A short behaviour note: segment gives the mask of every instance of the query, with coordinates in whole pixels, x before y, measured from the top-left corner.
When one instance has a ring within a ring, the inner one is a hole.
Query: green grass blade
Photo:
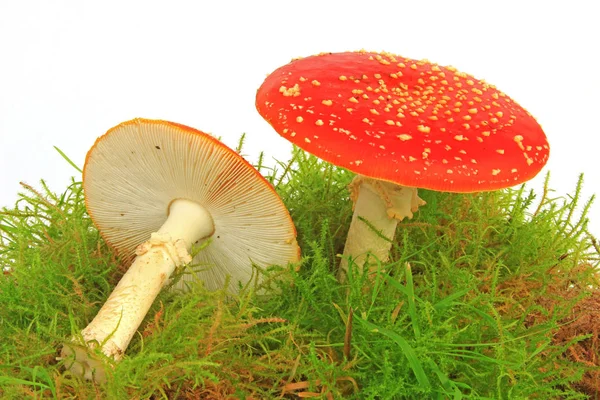
[[[359,321],[367,327],[371,332],[380,333],[390,339],[397,344],[409,363],[412,370],[420,386],[425,389],[431,390],[431,384],[415,351],[405,339],[397,333],[389,329],[378,326],[359,317],[355,316],[355,320]]]
[[[67,155],[60,149],[56,146],[53,146],[56,151],[74,168],[80,173],[84,173],[83,172]]]

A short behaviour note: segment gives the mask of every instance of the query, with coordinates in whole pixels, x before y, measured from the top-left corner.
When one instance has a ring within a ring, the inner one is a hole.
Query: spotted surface
[[[341,53],[327,53],[295,60],[270,74],[257,92],[256,103],[257,110],[279,134],[316,156],[360,174],[408,186],[455,192],[468,192],[499,189],[527,181],[537,174],[549,158],[549,147],[545,134],[534,118],[513,100],[490,84],[450,67],[440,66],[424,60],[418,61],[390,54],[360,51]]]

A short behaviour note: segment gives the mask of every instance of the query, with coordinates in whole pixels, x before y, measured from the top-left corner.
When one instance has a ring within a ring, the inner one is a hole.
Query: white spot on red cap
[[[296,97],[300,95],[300,89],[298,84],[296,84],[292,87],[290,88],[286,88],[288,87],[282,85],[279,89],[279,92],[283,94],[283,96],[290,97]]]
[[[522,142],[523,140],[523,136],[521,135],[515,135],[513,139],[516,142],[520,149],[524,151],[525,149],[525,148]]]

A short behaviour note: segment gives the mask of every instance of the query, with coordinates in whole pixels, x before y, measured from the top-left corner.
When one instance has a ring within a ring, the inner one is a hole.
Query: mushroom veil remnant
[[[345,271],[349,256],[362,268],[369,252],[381,261],[387,261],[391,243],[378,235],[358,217],[368,220],[386,238],[393,239],[398,221],[412,216],[425,202],[418,197],[417,188],[460,193],[496,190],[519,184],[533,178],[545,164],[549,156],[549,145],[543,130],[531,114],[494,86],[451,67],[438,65],[425,60],[415,60],[388,53],[359,52],[325,53],[295,60],[277,69],[267,77],[257,92],[256,105],[258,112],[282,136],[306,151],[338,166],[346,168],[358,174],[350,187],[354,213],[347,239],[340,270]]]
[[[80,333],[85,343],[78,343],[78,338],[63,347],[62,356],[67,359],[67,367],[73,372],[98,381],[106,379],[103,365],[85,346],[100,346],[103,353],[117,361],[121,359],[129,343],[157,295],[178,266],[192,264],[191,271],[183,276],[175,288],[184,290],[189,280],[200,280],[211,290],[222,288],[227,276],[231,277],[230,290],[235,292],[240,283],[245,284],[251,278],[252,266],[286,265],[299,260],[299,248],[296,241],[296,231],[287,209],[270,184],[242,157],[210,135],[183,125],[159,120],[135,119],[118,125],[99,138],[88,153],[83,171],[83,184],[87,211],[105,241],[126,259],[136,257],[132,264],[91,323]],[[191,247],[209,239],[210,243],[192,259]],[[76,360],[68,359],[74,353]]]

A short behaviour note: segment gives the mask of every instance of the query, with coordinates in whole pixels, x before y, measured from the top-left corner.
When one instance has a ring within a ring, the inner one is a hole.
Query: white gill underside
[[[359,175],[355,177],[349,187],[354,205],[354,212],[348,234],[340,267],[340,276],[343,280],[348,268],[348,258],[352,258],[360,273],[367,262],[366,267],[370,270],[376,267],[378,261],[385,262],[389,259],[389,252],[391,248],[391,242],[394,238],[397,223],[405,218],[412,219],[413,215],[424,202],[418,195],[416,188],[405,187],[391,183],[364,177]],[[362,221],[359,217],[369,222],[373,227]]]
[[[215,227],[210,244],[195,256],[191,268],[195,273],[186,274],[175,289],[186,289],[186,281],[200,279],[209,290],[222,289],[227,274],[232,277],[229,289],[235,292],[240,280],[244,285],[252,274],[252,263],[265,267],[273,264],[284,265],[298,260],[298,248],[295,238],[296,233],[286,208],[267,181],[238,154],[221,144],[216,145],[214,138],[200,132],[194,134],[176,127],[139,120],[139,122],[121,126],[98,141],[86,164],[84,184],[88,209],[104,238],[124,257],[132,256],[139,244],[143,242],[165,222],[167,209],[174,199],[188,199],[202,205],[212,216]]]

